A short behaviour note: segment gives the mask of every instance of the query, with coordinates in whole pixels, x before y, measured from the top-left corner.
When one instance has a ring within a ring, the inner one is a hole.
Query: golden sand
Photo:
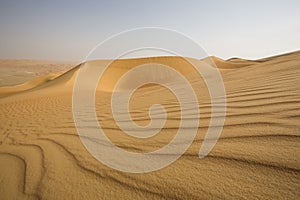
[[[174,199],[209,199],[213,198],[228,199],[300,199],[300,55],[300,51],[288,54],[254,61],[235,58],[226,61],[212,56],[222,75],[227,95],[227,117],[222,134],[217,144],[206,158],[200,159],[198,153],[209,124],[210,116],[210,103],[208,90],[203,80],[195,72],[184,59],[176,57],[165,57],[119,60],[113,63],[100,80],[96,95],[97,117],[107,136],[117,145],[129,151],[140,152],[149,152],[160,148],[168,143],[176,133],[176,129],[179,125],[180,108],[174,95],[165,88],[157,85],[148,85],[137,90],[130,103],[130,112],[136,123],[143,126],[149,123],[148,108],[155,103],[161,103],[168,112],[168,120],[160,133],[148,139],[139,139],[130,137],[119,130],[112,117],[109,105],[112,89],[118,79],[129,69],[141,64],[154,62],[172,66],[189,79],[198,97],[201,117],[197,135],[193,143],[181,158],[165,168],[151,173],[139,174],[124,173],[107,167],[90,155],[81,142],[76,130],[72,113],[72,90],[79,66],[61,75],[45,75],[34,79],[21,85],[0,88],[0,199]],[[90,71],[103,61],[91,61],[84,64]]]

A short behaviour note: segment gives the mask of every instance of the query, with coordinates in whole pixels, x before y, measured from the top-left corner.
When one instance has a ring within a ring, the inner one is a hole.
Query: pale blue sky
[[[253,59],[300,49],[300,0],[284,0],[280,1],[272,0],[267,1],[261,0],[244,1],[240,0],[183,1],[173,0],[159,0],[97,1],[75,1],[51,0],[47,1],[35,0],[0,0],[0,25],[1,29],[0,46],[0,58],[22,58],[56,60],[82,60],[95,45],[110,36],[124,30],[145,26],[166,28],[176,30],[194,39],[211,55],[215,55],[222,58],[239,57]]]

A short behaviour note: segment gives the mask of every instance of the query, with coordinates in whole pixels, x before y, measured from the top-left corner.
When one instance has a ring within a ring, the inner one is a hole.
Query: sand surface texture
[[[187,78],[193,87],[199,102],[200,115],[198,131],[193,143],[179,159],[167,167],[151,173],[139,174],[124,173],[110,168],[98,161],[86,150],[78,136],[72,113],[72,91],[80,65],[62,75],[44,75],[20,85],[0,88],[0,199],[209,199],[213,198],[230,199],[300,199],[300,51],[289,54],[253,61],[236,58],[224,60],[212,56],[222,75],[227,96],[227,114],[224,128],[219,141],[207,157],[200,159],[198,153],[208,128],[211,115],[210,99],[207,87],[203,78],[199,76],[185,59],[177,57],[163,57],[121,60],[113,62],[99,82],[95,100],[97,118],[109,139],[116,145],[128,151],[139,152],[150,152],[161,148],[172,140],[180,124],[180,107],[174,95],[164,87],[153,84],[146,85],[138,89],[133,95],[129,106],[132,119],[142,127],[149,123],[148,108],[154,104],[162,104],[167,112],[167,120],[162,130],[154,136],[146,139],[136,138],[124,134],[115,123],[110,107],[110,100],[113,88],[120,77],[130,69],[142,64],[159,63],[173,67]],[[148,75],[172,82],[172,77],[162,75],[158,70],[156,74],[151,73],[133,77],[120,90],[130,90],[132,81],[144,79]],[[92,72],[106,61],[91,61],[81,65]],[[195,110],[191,110],[189,118],[194,119]],[[159,113],[154,116],[158,121],[161,117]],[[190,127],[186,127],[187,134]]]

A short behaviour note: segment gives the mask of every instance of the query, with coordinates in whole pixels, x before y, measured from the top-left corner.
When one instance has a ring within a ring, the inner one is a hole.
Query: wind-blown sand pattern
[[[132,117],[138,125],[145,125],[149,123],[148,108],[155,103],[161,103],[168,112],[167,122],[161,132],[148,139],[137,139],[122,133],[114,121],[110,109],[110,96],[115,83],[127,70],[137,65],[154,62],[172,66],[187,77],[195,90],[199,100],[200,122],[197,135],[193,143],[183,156],[171,165],[158,171],[144,174],[133,174],[116,171],[104,165],[91,156],[80,141],[73,119],[72,110],[72,90],[79,66],[59,76],[47,75],[17,86],[6,88],[0,88],[0,118],[1,122],[0,137],[0,199],[150,199],[209,199],[213,198],[230,199],[300,199],[300,50],[289,54],[253,61],[236,58],[224,60],[212,56],[222,75],[227,95],[227,113],[225,125],[221,136],[217,144],[207,157],[199,160],[198,153],[208,127],[210,118],[210,100],[208,91],[204,82],[184,59],[177,57],[164,57],[122,60],[115,61],[100,81],[96,94],[97,117],[106,134],[116,145],[129,151],[140,152],[149,152],[160,148],[168,143],[176,133],[180,120],[180,108],[174,95],[166,89],[157,85],[147,85],[139,89],[132,98],[130,109]],[[105,61],[91,61],[84,64],[90,71]],[[193,119],[193,110],[189,116]],[[125,84],[124,89],[131,86]]]

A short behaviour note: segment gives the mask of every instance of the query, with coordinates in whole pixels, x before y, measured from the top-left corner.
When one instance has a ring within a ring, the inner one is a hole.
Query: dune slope
[[[93,74],[95,68],[103,66],[108,61],[90,61],[48,81],[40,81],[32,88],[16,86],[10,95],[4,95],[0,100],[0,187],[1,199],[23,198],[36,199],[193,199],[209,199],[213,198],[230,199],[299,199],[300,195],[300,114],[300,51],[257,61],[246,61],[241,59],[225,60],[213,58],[221,71],[227,95],[227,117],[222,134],[217,144],[207,157],[199,160],[198,153],[208,127],[211,114],[209,93],[204,81],[184,59],[177,57],[164,57],[120,60],[113,63],[99,82],[96,94],[96,112],[99,122],[107,135],[116,145],[129,151],[140,152],[149,152],[160,148],[169,142],[176,133],[180,120],[180,108],[176,98],[166,88],[156,85],[151,85],[138,89],[134,94],[130,103],[130,110],[133,120],[140,125],[147,125],[149,121],[148,108],[155,103],[161,103],[168,113],[168,119],[160,133],[148,139],[137,139],[124,134],[117,126],[111,114],[110,105],[111,92],[118,79],[129,69],[142,64],[157,63],[171,66],[185,75],[192,85],[198,97],[200,113],[200,125],[194,142],[180,159],[169,166],[158,171],[144,174],[133,174],[116,171],[104,165],[89,154],[79,139],[75,126],[72,113],[72,92],[75,79],[81,66]],[[4,94],[7,88],[0,88],[0,94]],[[190,116],[192,120],[195,111],[191,111]],[[143,75],[131,78],[143,79]],[[123,88],[130,89],[130,83]],[[159,113],[155,118],[160,119]]]

